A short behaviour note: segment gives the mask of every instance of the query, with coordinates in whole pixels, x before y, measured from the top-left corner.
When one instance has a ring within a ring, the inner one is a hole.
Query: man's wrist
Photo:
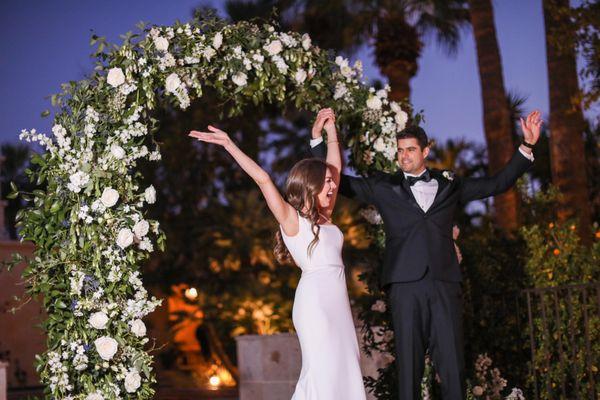
[[[529,147],[522,143],[520,147],[521,150],[528,154],[532,154],[532,148]]]
[[[317,146],[318,145],[323,142],[323,138],[324,137],[320,136],[316,138],[312,138],[310,141],[310,146],[313,147]]]
[[[522,145],[530,149],[533,149],[535,145],[535,143],[528,142],[524,137],[521,142]]]

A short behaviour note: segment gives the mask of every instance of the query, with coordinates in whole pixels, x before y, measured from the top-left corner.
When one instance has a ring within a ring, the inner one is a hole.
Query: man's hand
[[[523,137],[525,142],[530,144],[535,145],[539,139],[541,127],[544,121],[541,118],[541,113],[539,110],[535,110],[528,115],[526,119],[520,118],[521,127],[523,132]]]

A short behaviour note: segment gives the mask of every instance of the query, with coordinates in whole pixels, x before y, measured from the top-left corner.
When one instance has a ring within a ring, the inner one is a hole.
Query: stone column
[[[0,400],[6,400],[7,398],[7,373],[8,365],[10,365],[6,362],[0,361]]]
[[[239,373],[240,377],[239,388],[240,400],[274,400],[289,399],[293,393],[300,373],[302,361],[298,337],[293,333],[281,333],[272,335],[246,335],[236,337]],[[384,367],[393,360],[388,354],[373,351],[372,358],[361,352],[361,370],[364,376],[377,377],[377,370]],[[360,327],[357,331],[360,348],[362,348]],[[375,396],[367,392],[367,400],[375,400]],[[377,337],[379,329],[374,327],[374,333]]]

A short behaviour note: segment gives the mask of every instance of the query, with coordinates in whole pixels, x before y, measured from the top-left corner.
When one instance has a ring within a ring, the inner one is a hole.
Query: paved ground
[[[155,397],[156,400],[238,400],[238,393],[237,389],[212,390],[190,389],[178,389],[166,388],[164,389],[159,389],[157,394]],[[39,387],[34,387],[32,388],[13,390],[9,390],[7,400],[39,400],[44,399],[43,394],[43,388]]]

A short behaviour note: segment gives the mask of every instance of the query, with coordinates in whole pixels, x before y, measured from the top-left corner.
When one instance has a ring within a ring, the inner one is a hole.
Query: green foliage
[[[583,397],[589,397],[600,390],[597,374],[600,357],[600,306],[595,299],[600,290],[598,286],[600,275],[600,232],[596,224],[596,239],[590,247],[582,244],[574,221],[560,222],[551,221],[522,228],[522,234],[527,244],[528,258],[525,267],[528,275],[536,287],[551,288],[540,292],[529,292],[527,298],[534,312],[533,322],[530,333],[534,339],[535,355],[532,365],[534,373],[530,378],[530,386],[540,391],[540,398],[547,399],[554,398],[559,393],[576,393]]]

